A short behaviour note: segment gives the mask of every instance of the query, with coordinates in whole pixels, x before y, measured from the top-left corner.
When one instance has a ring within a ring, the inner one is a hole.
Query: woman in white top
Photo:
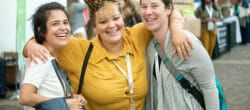
[[[41,6],[39,8],[35,13],[32,20],[33,24],[34,32],[36,41],[44,46],[48,49],[50,53],[49,60],[44,63],[40,60],[39,64],[31,63],[30,67],[28,67],[24,77],[23,85],[22,86],[19,100],[20,104],[30,106],[35,106],[40,103],[55,98],[64,97],[65,93],[61,84],[58,78],[51,62],[57,55],[59,49],[67,44],[70,35],[71,29],[70,27],[68,15],[63,6],[55,2],[51,2],[53,3],[48,3]],[[66,99],[66,103],[71,110],[81,110],[83,105],[86,105],[86,100],[80,95],[74,95],[74,98]]]

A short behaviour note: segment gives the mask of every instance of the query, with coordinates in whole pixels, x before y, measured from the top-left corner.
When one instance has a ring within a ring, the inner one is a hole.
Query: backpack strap
[[[88,50],[85,56],[85,58],[83,62],[81,74],[79,84],[77,95],[78,94],[82,93],[81,92],[82,86],[84,79],[85,72],[87,67],[88,61],[92,51],[93,47],[92,41],[89,46]]]
[[[57,63],[56,59],[55,59],[51,60],[51,61],[57,76],[61,84],[64,91],[65,97],[66,98],[73,98],[73,94],[70,86],[63,73],[60,67],[59,66],[58,61]],[[69,97],[68,95],[69,92]]]
[[[158,41],[157,43],[155,39],[154,40],[154,44],[155,44],[154,46],[159,55],[163,62],[163,63],[166,67],[172,76],[174,76],[175,79],[176,77],[176,81],[179,82],[183,89],[184,89],[194,97],[197,101],[203,108],[205,110],[205,105],[203,95],[200,90],[199,90],[193,85],[181,74],[180,74],[172,63],[167,55],[164,51],[163,52],[161,46],[160,48]]]

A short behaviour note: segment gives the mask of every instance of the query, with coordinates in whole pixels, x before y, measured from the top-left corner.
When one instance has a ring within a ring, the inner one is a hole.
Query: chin
[[[117,37],[111,39],[110,42],[113,43],[117,43],[122,40],[122,37],[121,36],[117,36]]]
[[[150,31],[154,31],[155,29],[155,27],[153,26],[147,26],[147,29]]]
[[[60,45],[62,47],[67,45],[67,42],[61,42]],[[67,41],[68,41],[68,40],[67,39]]]

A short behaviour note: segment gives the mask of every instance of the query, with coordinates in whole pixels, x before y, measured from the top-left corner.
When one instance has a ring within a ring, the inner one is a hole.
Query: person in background
[[[141,18],[139,14],[139,6],[137,1],[135,0],[119,0],[121,9],[122,9],[122,14],[125,22],[125,26],[127,27],[131,27],[136,24],[141,22]]]
[[[33,16],[32,23],[33,21],[33,28],[35,36],[36,42],[44,46],[49,52],[51,56],[48,57],[48,62],[42,63],[38,58],[39,64],[31,63],[30,67],[28,67],[24,77],[23,84],[21,89],[20,96],[19,100],[20,104],[30,106],[35,106],[41,102],[49,100],[53,98],[65,97],[65,93],[61,84],[58,78],[51,62],[58,55],[59,49],[66,45],[68,41],[70,34],[71,30],[69,22],[69,18],[67,13],[64,7],[58,3],[52,2],[40,6]],[[74,98],[66,99],[66,103],[71,110],[81,110],[83,105],[86,105],[86,100],[80,95],[74,95]]]
[[[88,40],[90,40],[96,37],[96,33],[94,29],[93,24],[91,20],[90,19],[87,23],[86,27],[86,31]]]
[[[90,14],[93,25],[98,35],[90,41],[76,38],[71,38],[66,46],[60,49],[60,51],[57,57],[59,64],[61,68],[68,71],[68,76],[72,85],[74,94],[77,90],[81,72],[83,60],[90,44],[91,41],[94,47],[90,56],[84,79],[82,93],[81,93],[89,103],[85,106],[87,110],[127,110],[131,109],[142,110],[148,89],[146,70],[145,53],[148,42],[152,35],[152,33],[146,29],[145,25],[142,23],[137,24],[132,27],[125,28],[119,4],[119,0],[85,0],[85,2],[88,6],[90,10]],[[170,29],[177,33],[173,33],[173,35],[181,45],[177,45],[176,49],[179,51],[186,48],[190,49],[188,45],[183,45],[183,41],[186,44],[188,40],[180,31],[183,25],[183,19],[180,14],[175,12],[171,17],[171,25]],[[45,49],[33,41],[35,40],[30,40],[26,45],[24,49],[24,54],[27,52],[29,57],[35,60],[32,56],[37,56],[42,59],[45,59],[40,52],[48,50]],[[186,50],[183,50],[183,56],[187,55]]]
[[[250,24],[247,22],[250,22],[250,19],[248,19],[249,14],[248,16],[247,12],[249,11],[246,11],[250,9],[249,8],[248,0],[240,0],[239,6],[240,8],[239,14],[240,16],[240,29],[241,31],[242,43],[240,44],[245,45],[246,45],[249,37],[247,36],[249,32],[247,30],[247,26],[248,28],[247,24]]]
[[[203,44],[203,45],[209,54],[210,57],[212,57],[214,48],[216,41],[217,34],[215,22],[220,20],[221,18],[221,12],[219,7],[215,2],[214,4],[214,0],[201,0],[201,4],[197,9],[195,12],[195,15],[196,17],[201,19],[201,35],[200,39]]]
[[[87,5],[83,2],[81,2],[78,0],[74,0],[74,1],[71,6],[72,10],[72,20],[71,25],[73,36],[76,37],[87,39],[87,35],[86,33],[85,26],[86,24],[84,23],[84,19],[86,19],[83,14],[83,10],[86,9],[88,9]]]
[[[208,54],[199,40],[191,32],[185,31],[185,33],[190,39],[196,48],[191,50],[192,55],[188,59],[182,60],[178,58],[178,55],[172,55],[173,48],[171,40],[173,36],[172,37],[172,32],[169,28],[169,17],[171,14],[173,9],[172,0],[141,0],[140,4],[140,13],[143,22],[146,26],[148,30],[152,31],[154,37],[150,41],[146,53],[147,69],[147,73],[149,85],[149,89],[145,104],[145,109],[148,110],[219,110],[219,97],[215,81],[215,74],[212,62]],[[185,90],[175,78],[171,73],[174,68],[190,82],[198,87],[202,92],[205,104],[205,108],[203,108],[191,94]],[[167,63],[171,62],[173,65],[170,69],[166,67],[166,61]],[[163,54],[167,55],[169,59],[161,59]],[[156,48],[159,48],[158,52]],[[148,20],[153,18],[153,20]]]

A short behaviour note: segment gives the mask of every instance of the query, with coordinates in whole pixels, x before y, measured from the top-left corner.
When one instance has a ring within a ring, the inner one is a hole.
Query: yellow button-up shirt
[[[104,49],[98,36],[92,40],[94,47],[90,57],[85,75],[82,91],[82,95],[85,97],[88,102],[86,108],[89,110],[129,110],[130,104],[130,98],[131,96],[129,92],[130,88],[128,82],[126,78],[122,73],[115,65],[112,61],[113,59],[127,74],[126,56],[127,52],[130,56],[131,63],[133,80],[133,98],[136,106],[136,110],[141,110],[143,107],[148,88],[146,72],[145,52],[146,48],[148,42],[152,36],[152,35],[142,23],[130,28],[126,28],[123,36],[124,44],[124,48],[118,57],[111,54]],[[83,61],[89,45],[90,41],[75,38],[71,38],[66,46],[61,49],[58,55],[58,61],[61,67],[69,72],[69,78],[71,82],[74,94],[76,93],[78,88],[79,82]]]

